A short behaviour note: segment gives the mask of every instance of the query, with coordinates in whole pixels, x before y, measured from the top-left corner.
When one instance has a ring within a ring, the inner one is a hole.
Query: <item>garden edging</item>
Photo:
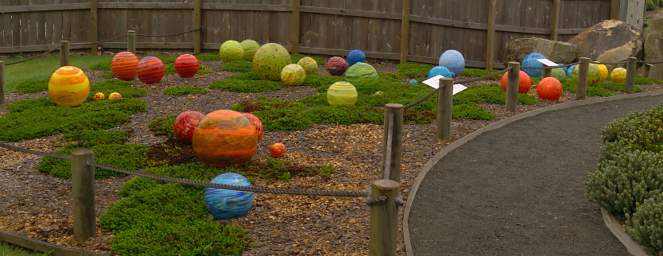
[[[632,239],[626,232],[623,226],[619,222],[616,217],[611,214],[605,209],[601,207],[601,214],[604,222],[606,226],[617,239],[622,243],[629,253],[633,256],[648,256],[648,255],[642,246],[637,242]]]
[[[409,222],[410,212],[418,189],[424,179],[434,166],[445,156],[456,149],[480,136],[484,133],[502,128],[508,125],[528,118],[537,116],[544,113],[568,109],[589,105],[607,102],[646,97],[663,95],[663,92],[645,92],[643,93],[631,94],[602,98],[596,98],[579,101],[575,101],[558,104],[524,113],[513,116],[493,123],[466,136],[450,144],[428,161],[420,172],[415,180],[406,202],[403,223],[403,234],[406,251],[408,256],[414,255],[410,235]]]

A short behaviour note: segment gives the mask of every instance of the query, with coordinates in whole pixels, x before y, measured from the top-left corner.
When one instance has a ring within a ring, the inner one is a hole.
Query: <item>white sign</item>
[[[439,87],[439,80],[446,77],[439,75],[436,76],[431,78],[427,80],[423,81],[423,83],[434,89],[438,89]],[[467,87],[461,84],[454,84],[453,87],[453,95],[454,95],[467,89]]]
[[[549,67],[559,66],[558,64],[548,59],[544,59],[546,58],[542,59],[537,59],[539,62]]]

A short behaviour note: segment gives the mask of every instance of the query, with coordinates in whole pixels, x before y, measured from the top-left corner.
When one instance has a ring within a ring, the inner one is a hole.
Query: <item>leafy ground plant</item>
[[[172,96],[180,96],[194,94],[204,94],[208,93],[208,89],[206,88],[199,87],[185,86],[172,86],[165,89],[164,90],[164,94]]]

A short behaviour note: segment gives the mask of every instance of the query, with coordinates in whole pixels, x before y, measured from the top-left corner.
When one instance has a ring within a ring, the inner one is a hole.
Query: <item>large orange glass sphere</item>
[[[138,65],[139,61],[138,57],[134,54],[126,51],[115,54],[112,60],[111,65],[111,70],[113,75],[117,78],[121,80],[129,81],[134,80],[136,76],[138,71]]]
[[[518,92],[522,94],[522,93],[526,93],[530,91],[532,84],[531,78],[530,77],[526,72],[522,71],[520,71],[519,76],[519,88]],[[507,85],[508,81],[508,72],[505,72],[501,80],[501,86],[502,90],[506,92]]]
[[[152,84],[160,82],[165,74],[165,68],[163,63],[158,57],[149,56],[140,60],[138,67],[138,76],[141,81],[146,84]]]
[[[198,71],[200,65],[198,59],[194,55],[188,54],[184,54],[177,57],[175,61],[174,66],[176,72],[180,77],[185,78],[190,78],[194,76]]]
[[[556,101],[560,99],[563,91],[563,87],[560,81],[553,77],[547,77],[540,81],[536,88],[536,90],[538,97],[545,100]]]
[[[209,165],[216,167],[224,167],[248,162],[256,154],[259,141],[259,132],[255,125],[241,113],[230,110],[217,110],[206,115],[199,123],[193,134],[192,144],[194,153],[200,160]]]
[[[60,106],[78,106],[84,103],[90,92],[90,86],[88,78],[82,70],[76,67],[70,66],[63,66],[56,70],[49,79],[48,86],[48,93],[50,100]]]

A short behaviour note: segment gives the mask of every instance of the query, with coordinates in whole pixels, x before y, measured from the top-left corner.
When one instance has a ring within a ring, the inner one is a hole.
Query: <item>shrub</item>
[[[175,96],[179,96],[193,94],[204,94],[208,93],[208,89],[199,87],[185,86],[173,86],[165,89],[164,92],[165,95]]]
[[[649,249],[649,253],[653,255],[657,252],[663,250],[663,222],[660,220],[663,220],[663,194],[659,194],[648,199],[638,207],[637,211],[628,219],[626,229],[627,233]]]

